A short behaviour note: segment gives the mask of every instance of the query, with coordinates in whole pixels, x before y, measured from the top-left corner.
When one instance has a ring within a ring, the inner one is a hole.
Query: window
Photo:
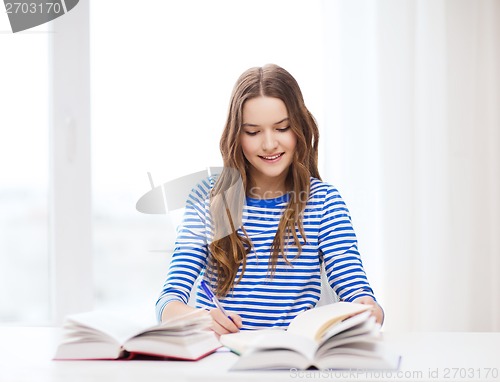
[[[319,120],[322,116],[322,87],[321,3],[317,1],[193,1],[187,2],[143,1],[140,8],[148,13],[142,18],[135,2],[115,0],[91,4],[92,150],[93,224],[93,251],[97,306],[118,309],[126,308],[153,317],[155,302],[167,272],[168,260],[175,237],[176,220],[164,215],[143,215],[135,210],[136,201],[150,188],[147,172],[151,172],[155,185],[196,171],[221,164],[218,146],[233,84],[242,71],[250,67],[272,62],[287,68],[299,81],[309,108]],[[110,14],[120,15],[110,23]]]
[[[322,118],[322,88],[321,1],[281,1],[267,2],[197,1],[186,4],[179,2],[146,1],[140,5],[150,10],[148,19],[138,17],[137,2],[116,0],[91,5],[91,46],[90,59],[92,98],[92,249],[96,307],[123,308],[153,314],[153,306],[165,276],[179,216],[143,215],[135,210],[135,203],[150,187],[147,171],[151,172],[156,184],[211,166],[220,165],[218,141],[226,115],[230,92],[238,75],[246,68],[272,62],[282,65],[293,73],[300,83],[309,107],[318,119]],[[54,21],[60,29],[52,58],[49,48],[49,23],[15,35],[11,33],[6,14],[0,19],[0,35],[3,57],[1,68],[0,159],[3,167],[0,173],[0,272],[1,288],[0,321],[24,324],[60,320],[65,313],[91,306],[74,293],[87,279],[89,268],[76,285],[66,285],[78,275],[79,259],[87,250],[72,253],[70,240],[85,223],[85,216],[72,226],[70,237],[59,231],[50,232],[49,223],[53,206],[57,212],[57,228],[78,217],[60,206],[62,200],[49,195],[49,177],[57,195],[63,192],[65,204],[85,199],[85,189],[73,200],[77,185],[67,188],[67,173],[85,180],[87,142],[79,141],[88,113],[86,100],[86,49],[72,50],[75,42],[85,38],[88,6],[81,4],[68,15]],[[83,172],[83,179],[69,168],[50,175],[49,157],[58,158],[75,144],[80,152],[75,168]],[[50,145],[49,123],[51,107],[55,110],[54,119],[73,131],[54,129],[52,136],[58,144]],[[120,14],[110,26],[108,18],[118,10]],[[56,89],[53,105],[49,89]],[[50,63],[66,70],[51,70]],[[71,30],[82,31],[76,39]],[[69,139],[74,132],[78,143]],[[49,199],[54,202],[49,211]]]
[[[25,33],[12,34],[6,13],[0,13],[0,45],[2,49],[2,59],[0,65],[0,108],[0,233],[0,322],[21,324],[49,322],[50,310],[48,228],[48,202],[49,134],[48,126],[49,116],[48,41],[47,26],[41,26]]]

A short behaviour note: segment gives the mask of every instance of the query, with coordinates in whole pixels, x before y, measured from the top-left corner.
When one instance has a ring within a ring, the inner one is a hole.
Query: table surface
[[[319,371],[315,370],[299,371],[294,370],[266,372],[261,371],[249,372],[237,372],[228,370],[238,357],[223,349],[197,362],[156,360],[152,361],[135,360],[131,361],[52,361],[60,336],[60,329],[45,327],[0,327],[0,382],[49,381],[73,382],[86,381],[138,381],[142,382],[205,381],[260,381],[313,380],[398,381],[500,381],[500,333],[485,332],[481,333],[445,332],[383,333],[385,341],[403,357],[398,371],[377,371],[336,370]]]

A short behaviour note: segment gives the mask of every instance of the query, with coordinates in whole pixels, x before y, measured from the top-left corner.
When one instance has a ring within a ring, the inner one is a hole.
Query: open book
[[[286,331],[269,329],[250,331],[244,331],[237,333],[222,335],[220,339],[221,343],[241,356],[231,370],[270,369],[306,369],[313,367],[320,369],[397,369],[399,364],[399,356],[393,354],[385,347],[380,334],[380,327],[369,313],[370,306],[355,303],[340,302],[305,311],[293,319]]]
[[[58,360],[67,359],[113,359],[126,358],[131,359],[139,355],[189,360],[197,360],[213,352],[221,346],[214,333],[208,329],[212,323],[209,315],[202,311],[194,311],[194,312],[162,323],[151,327],[145,328],[120,316],[103,312],[90,312],[67,316],[63,326],[63,338],[57,349],[54,359]]]

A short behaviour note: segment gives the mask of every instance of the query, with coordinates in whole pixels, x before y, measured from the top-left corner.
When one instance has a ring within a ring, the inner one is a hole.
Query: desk
[[[214,381],[232,382],[269,381],[315,381],[338,380],[365,381],[500,381],[500,333],[461,333],[447,332],[425,333],[384,333],[386,341],[403,356],[400,371],[387,374],[349,371],[312,371],[246,372],[232,372],[228,370],[238,357],[231,352],[217,352],[198,362],[154,361],[51,361],[60,337],[60,330],[56,328],[36,327],[0,327],[0,382],[7,382],[78,382],[82,381],[111,382],[118,381],[122,382],[135,381],[139,382]]]

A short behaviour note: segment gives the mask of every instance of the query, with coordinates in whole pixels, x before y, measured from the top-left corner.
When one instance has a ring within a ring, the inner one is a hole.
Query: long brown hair
[[[282,100],[286,106],[291,128],[297,139],[294,156],[287,177],[287,184],[291,189],[289,202],[280,220],[276,234],[271,247],[272,253],[269,265],[271,276],[274,274],[280,253],[288,264],[286,249],[289,238],[293,237],[294,245],[298,247],[298,257],[301,252],[302,244],[296,232],[297,227],[304,244],[306,240],[302,222],[302,215],[309,197],[310,176],[321,179],[317,168],[319,132],[314,118],[305,105],[300,87],[294,78],[284,69],[271,63],[262,67],[250,68],[239,77],[232,92],[227,120],[220,142],[220,149],[223,160],[224,168],[211,193],[211,203],[219,213],[212,214],[213,231],[215,232],[214,240],[209,244],[210,252],[207,267],[207,277],[215,286],[217,296],[226,296],[234,284],[240,281],[246,269],[246,257],[253,246],[244,228],[235,226],[241,219],[244,200],[244,193],[250,183],[248,176],[248,163],[243,154],[240,141],[243,106],[250,99],[262,96],[273,97]],[[243,184],[243,193],[233,186],[234,193],[225,192],[234,185],[238,180]],[[230,228],[226,235],[220,235],[223,226]],[[242,268],[239,278],[235,280],[240,264]],[[243,236],[237,233],[238,228],[242,228]],[[230,211],[237,211],[236,216],[231,216]],[[238,208],[228,208],[228,203],[234,206]]]

